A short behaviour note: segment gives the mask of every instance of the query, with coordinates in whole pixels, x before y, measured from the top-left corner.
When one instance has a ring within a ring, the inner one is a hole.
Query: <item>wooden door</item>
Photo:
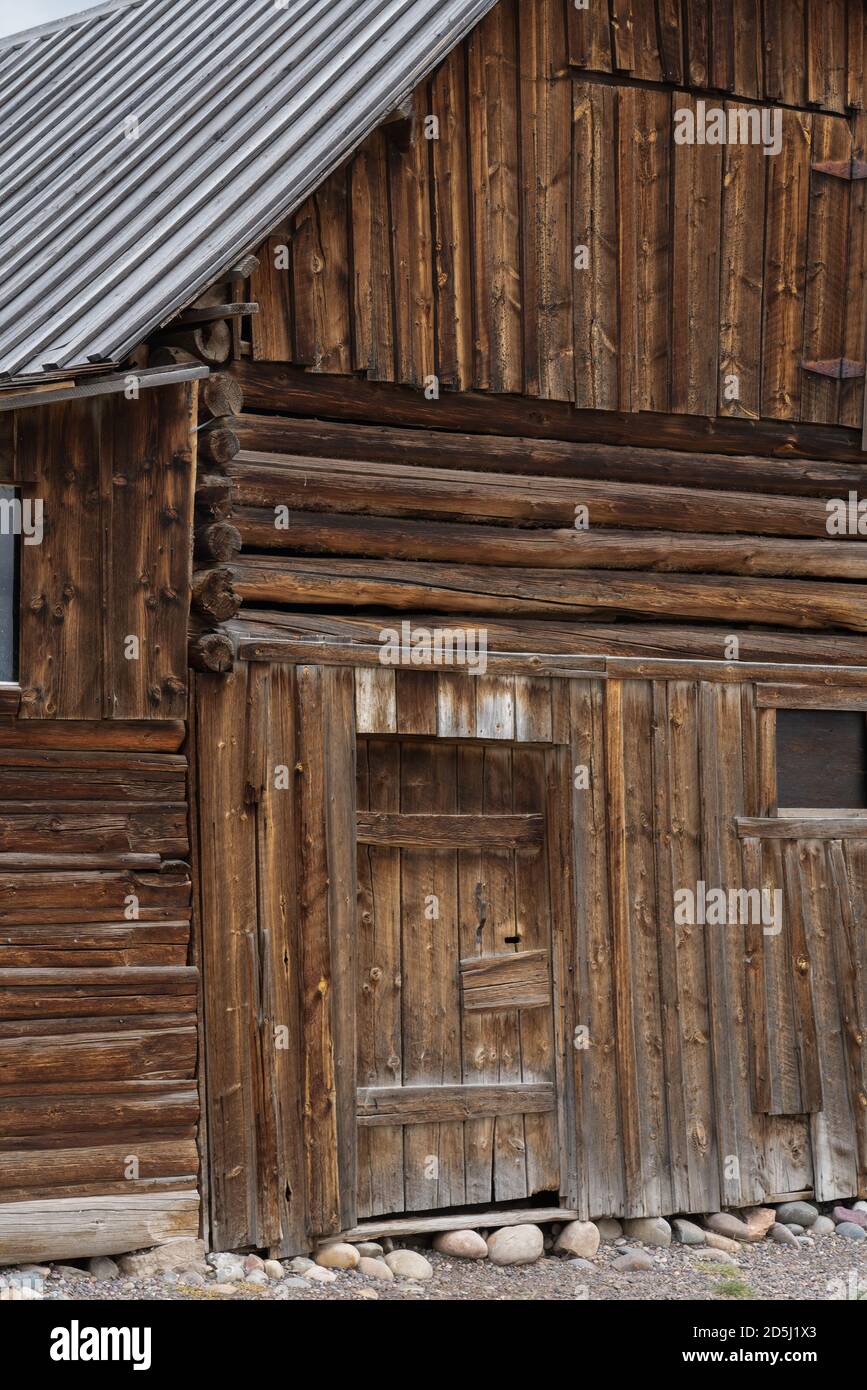
[[[372,737],[358,741],[358,862],[357,1023],[358,1217],[525,1198],[535,1192],[560,1190],[554,1012],[552,1000],[558,891],[551,892],[547,838],[545,749]]]

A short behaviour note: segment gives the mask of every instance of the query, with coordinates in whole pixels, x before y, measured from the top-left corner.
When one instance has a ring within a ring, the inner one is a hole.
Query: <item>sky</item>
[[[90,8],[105,0],[0,0],[0,37],[43,24],[58,18]]]

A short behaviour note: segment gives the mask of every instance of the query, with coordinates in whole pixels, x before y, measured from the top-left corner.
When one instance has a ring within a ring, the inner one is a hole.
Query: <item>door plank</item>
[[[517,1084],[512,1085],[371,1087],[359,1089],[357,1093],[358,1121],[361,1126],[411,1125],[456,1120],[460,1121],[504,1114],[543,1114],[555,1111],[556,1098],[553,1084]]]
[[[402,1079],[400,853],[398,849],[358,844],[358,874],[359,896],[357,958],[358,962],[358,1084],[369,1086],[390,1086]],[[358,1208],[361,1218],[404,1209],[404,1138],[401,1126],[358,1130]],[[400,746],[387,739],[358,739],[358,805],[386,812],[398,809],[400,789]]]
[[[358,818],[358,843],[398,846],[454,849],[474,846],[507,849],[541,843],[544,832],[544,821],[541,815],[510,815],[486,816],[418,814],[386,814],[378,812],[360,812]]]

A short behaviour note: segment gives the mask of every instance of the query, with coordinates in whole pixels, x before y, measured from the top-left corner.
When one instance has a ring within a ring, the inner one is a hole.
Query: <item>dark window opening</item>
[[[777,807],[784,809],[867,809],[867,713],[855,711],[791,710],[778,709],[776,715]]]
[[[12,505],[15,495],[14,489],[9,486],[0,486],[0,682],[12,682],[16,677],[16,562],[17,542]]]

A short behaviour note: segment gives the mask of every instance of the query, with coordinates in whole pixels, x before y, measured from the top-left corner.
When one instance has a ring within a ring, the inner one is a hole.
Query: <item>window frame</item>
[[[762,817],[784,820],[814,820],[867,819],[867,807],[781,807],[778,803],[777,710],[795,710],[807,712],[859,712],[867,722],[867,691],[849,687],[825,688],[801,686],[756,685],[760,812]]]

